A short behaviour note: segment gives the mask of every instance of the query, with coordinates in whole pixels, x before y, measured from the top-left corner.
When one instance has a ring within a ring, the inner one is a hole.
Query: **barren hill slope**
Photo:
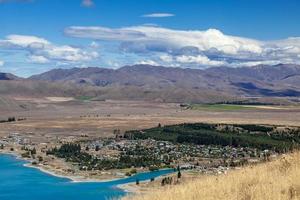
[[[0,94],[13,96],[17,95],[26,96],[70,96],[74,97],[83,96],[88,96],[96,100],[116,99],[117,100],[141,100],[165,102],[208,103],[232,101],[239,101],[243,99],[254,98],[296,98],[300,98],[300,66],[291,65],[262,66],[237,68],[221,67],[209,68],[204,70],[196,69],[188,69],[146,65],[135,65],[133,66],[126,66],[118,69],[91,68],[55,69],[26,79],[22,79],[9,74],[0,74]]]
[[[300,75],[300,66],[294,65],[259,66],[235,68],[223,67],[209,68],[204,70],[196,69],[168,68],[168,67],[145,65],[136,65],[132,66],[126,66],[116,70],[100,68],[76,68],[65,70],[61,69],[57,69],[38,75],[32,76],[30,80],[41,80],[53,82],[59,81],[64,83],[69,82],[84,85],[89,85],[103,87],[113,86],[124,87],[132,86],[140,88],[143,90],[156,90],[170,88],[178,88],[191,91],[195,91],[199,93],[202,91],[207,91],[236,96],[242,95],[251,96],[300,96],[300,83],[298,79]]]
[[[300,162],[300,153],[299,152],[283,156],[274,161],[254,166],[245,167],[239,170],[234,170],[225,175],[213,176],[206,176],[180,184],[171,186],[169,187],[165,186],[160,189],[143,195],[129,196],[124,198],[124,200],[185,200],[196,200],[200,199],[205,200],[230,200],[239,199],[267,200],[265,199],[273,200],[277,199],[284,200],[300,199],[300,183],[298,178],[300,175],[300,170],[299,166]]]

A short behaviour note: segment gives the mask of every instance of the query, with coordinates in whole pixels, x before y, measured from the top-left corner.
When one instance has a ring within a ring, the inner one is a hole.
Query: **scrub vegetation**
[[[148,193],[135,196],[128,196],[123,199],[128,200],[183,200],[196,200],[200,199],[205,200],[232,200],[236,199],[243,200],[293,200],[300,199],[300,183],[299,179],[300,175],[300,153],[298,152],[282,156],[277,160],[243,168],[239,170],[235,170],[231,171],[225,175],[213,176],[205,176],[185,183],[164,187],[155,192]]]

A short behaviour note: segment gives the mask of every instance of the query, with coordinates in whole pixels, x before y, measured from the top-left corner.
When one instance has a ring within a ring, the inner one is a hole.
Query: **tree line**
[[[281,153],[289,151],[300,147],[300,130],[290,130],[289,133],[282,134],[274,131],[274,127],[259,125],[253,125],[249,124],[243,125],[229,125],[232,127],[239,128],[233,130],[228,128],[229,126],[224,129],[220,130],[217,124],[198,123],[190,124],[185,123],[185,124],[172,125],[161,127],[156,127],[139,131],[140,130],[127,131],[124,136],[125,138],[136,139],[147,139],[149,138],[157,140],[170,141],[176,143],[186,143],[200,145],[218,145],[222,146],[245,147],[250,147],[262,150],[269,149]]]

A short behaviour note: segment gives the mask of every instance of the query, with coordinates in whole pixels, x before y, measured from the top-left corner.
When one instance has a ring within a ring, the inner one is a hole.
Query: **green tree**
[[[38,157],[38,161],[41,162],[43,161],[43,157],[39,156]]]
[[[178,179],[182,178],[180,177],[182,176],[180,171],[178,171],[177,176]]]
[[[101,148],[97,145],[95,148],[95,151],[99,151],[100,149]]]
[[[36,149],[34,147],[31,151],[31,154],[34,155],[36,154]]]

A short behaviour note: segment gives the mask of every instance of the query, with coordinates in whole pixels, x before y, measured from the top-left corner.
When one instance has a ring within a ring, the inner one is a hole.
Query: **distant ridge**
[[[55,69],[48,72],[30,77],[31,80],[35,80],[55,82],[73,83],[83,85],[97,86],[104,87],[112,86],[124,87],[129,86],[152,90],[171,88],[180,88],[188,90],[194,90],[215,92],[233,95],[260,96],[284,96],[295,97],[300,96],[300,65],[281,65],[272,66],[262,65],[251,67],[229,68],[231,67],[216,67],[203,70],[197,69],[172,68],[168,67],[145,65],[140,65],[126,66],[116,70],[101,68],[84,68],[62,69]]]
[[[55,69],[26,79],[22,79],[10,74],[0,74],[0,94],[12,96],[16,95],[27,96],[71,96],[75,97],[84,96],[88,96],[95,100],[104,100],[108,99],[121,100],[141,100],[162,102],[199,103],[243,102],[253,98],[260,103],[270,102],[273,103],[299,102],[300,92],[300,66],[296,65],[286,65],[245,67],[236,68],[222,67],[217,67],[205,69],[188,69],[158,66],[144,65],[134,65],[132,66],[125,66],[116,70],[96,67],[64,69]]]
[[[1,73],[0,71],[0,80],[21,80],[21,78],[14,75],[10,73]]]

